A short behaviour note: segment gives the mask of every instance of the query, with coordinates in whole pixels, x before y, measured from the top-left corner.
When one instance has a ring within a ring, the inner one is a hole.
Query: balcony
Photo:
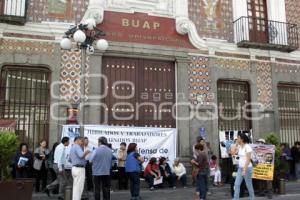
[[[299,48],[298,39],[298,28],[296,24],[293,24],[262,19],[258,18],[246,17],[241,17],[235,21],[234,20],[235,36],[238,47],[251,48],[255,48],[271,50],[276,50],[286,52],[290,52],[294,51]]]
[[[1,0],[0,3],[0,22],[9,23],[9,24],[24,25],[26,21],[26,16],[27,10],[28,0]]]

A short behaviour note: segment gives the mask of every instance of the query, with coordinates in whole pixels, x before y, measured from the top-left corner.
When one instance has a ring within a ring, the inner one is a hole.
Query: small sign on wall
[[[206,129],[204,127],[200,127],[199,130],[199,135],[204,139],[206,139],[207,134],[206,133]]]
[[[66,124],[78,124],[78,118],[79,110],[76,108],[68,108],[67,111],[67,120]]]

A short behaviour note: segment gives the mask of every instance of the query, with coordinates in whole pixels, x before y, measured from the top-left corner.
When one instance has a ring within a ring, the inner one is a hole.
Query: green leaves
[[[271,133],[266,137],[265,141],[266,139],[266,144],[272,144],[276,146],[278,146],[280,144],[279,140],[280,142],[278,135],[275,133]]]
[[[13,157],[17,150],[18,146],[18,139],[15,133],[9,132],[0,132],[0,162],[1,176],[3,180],[5,180],[9,179],[9,165],[12,161]]]
[[[286,163],[280,159],[281,154],[280,141],[278,134],[274,133],[270,133],[265,139],[266,140],[266,144],[271,144],[275,145],[276,149],[275,150],[275,163],[274,161],[275,166],[275,170],[278,170],[280,172],[285,172],[287,170]]]

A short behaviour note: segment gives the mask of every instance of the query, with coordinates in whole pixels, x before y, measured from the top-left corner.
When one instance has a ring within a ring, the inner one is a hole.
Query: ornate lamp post
[[[96,24],[95,19],[90,18],[92,19],[89,19],[85,20],[85,22],[78,25],[73,26],[66,32],[64,37],[61,41],[60,44],[61,48],[67,50],[71,50],[72,48],[72,39],[76,42],[77,48],[85,50],[87,54],[93,54],[95,49],[94,49],[93,45],[96,40],[96,45],[97,49],[103,51],[107,50],[108,46],[108,42],[104,39],[98,39],[102,36],[105,36],[105,33],[101,30],[97,28],[96,29]]]
[[[80,87],[81,95],[80,102],[83,102],[83,97],[85,100],[85,86],[84,81],[86,77],[85,67],[86,61],[86,54],[90,55],[95,52],[94,43],[98,50],[103,51],[108,50],[108,42],[104,39],[99,39],[103,36],[105,36],[104,32],[96,27],[96,23],[95,19],[91,18],[86,20],[78,25],[71,26],[68,31],[66,31],[64,36],[60,43],[61,48],[65,50],[70,50],[74,47],[76,49],[81,49],[81,70]],[[80,121],[84,123],[84,116],[83,112],[79,112],[82,120]],[[80,133],[83,137],[83,127],[81,123]],[[80,104],[80,108],[84,107]]]

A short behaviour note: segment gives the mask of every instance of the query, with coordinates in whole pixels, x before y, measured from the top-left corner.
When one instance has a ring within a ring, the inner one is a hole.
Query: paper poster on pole
[[[234,141],[237,137],[237,132],[239,131],[220,131],[219,134],[220,148],[221,154],[221,158],[229,158],[230,148],[233,143],[234,145]]]
[[[138,151],[145,159],[144,167],[146,163],[147,164],[150,158],[153,157],[159,158],[160,157],[166,157],[168,161],[172,164],[176,156],[176,145],[177,129],[171,128],[132,127],[109,126],[102,125],[85,125],[84,128],[84,136],[89,138],[90,143],[91,147],[98,147],[98,138],[102,136],[106,137],[108,139],[108,143],[112,143],[113,153],[116,155],[119,149],[120,143],[123,142],[127,143],[127,146],[130,143],[137,143]]]
[[[206,130],[204,127],[200,127],[199,130],[199,135],[204,139],[206,139],[207,135]]]
[[[253,153],[252,157],[258,161],[258,163],[256,167],[254,169],[252,178],[256,179],[265,180],[273,180],[274,168],[275,150],[275,146],[273,145],[252,144],[251,144],[252,150],[253,148]]]
[[[229,158],[230,156],[230,151],[232,144],[234,144],[236,139],[239,132],[243,132],[244,133],[249,137],[250,141],[251,144],[253,140],[252,134],[252,130],[248,131],[244,130],[231,130],[229,131],[219,131],[219,140],[220,144],[221,158]]]

